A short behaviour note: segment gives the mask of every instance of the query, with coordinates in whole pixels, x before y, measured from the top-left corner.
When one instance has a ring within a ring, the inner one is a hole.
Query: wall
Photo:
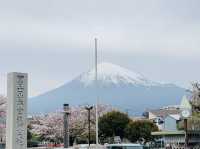
[[[177,121],[173,118],[169,116],[168,115],[165,119],[164,126],[164,130],[167,131],[177,131]]]

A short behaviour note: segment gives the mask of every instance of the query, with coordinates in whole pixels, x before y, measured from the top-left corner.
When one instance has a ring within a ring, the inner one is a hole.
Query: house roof
[[[167,115],[169,116],[176,120],[180,120],[181,118],[180,114],[170,114],[172,115]]]
[[[179,108],[174,108],[172,109],[160,109],[152,110],[148,111],[150,112],[156,116],[158,117],[162,117],[165,118],[169,115],[173,115],[180,114],[180,112],[181,112]]]
[[[135,117],[130,118],[134,121],[147,120],[149,120],[147,118],[142,116],[137,116],[139,117],[133,116]]]

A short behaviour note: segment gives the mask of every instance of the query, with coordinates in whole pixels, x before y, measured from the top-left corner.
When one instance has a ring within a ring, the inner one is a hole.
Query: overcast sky
[[[200,76],[200,71],[199,67],[200,61],[200,0],[16,0],[0,0],[0,94],[6,94],[6,76],[7,72],[16,71],[29,72],[29,82],[30,96],[34,96],[59,86],[85,71],[93,67],[94,43],[94,37],[97,37],[99,42],[99,62],[105,61],[120,65],[137,72],[139,72],[148,78],[155,81],[170,82],[188,88],[191,81],[199,80]]]

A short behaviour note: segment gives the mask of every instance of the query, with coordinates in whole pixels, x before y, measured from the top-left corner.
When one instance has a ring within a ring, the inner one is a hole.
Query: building
[[[164,124],[166,118],[167,122],[169,122],[171,116],[173,118],[174,116],[174,118],[178,116],[176,115],[180,115],[181,111],[179,106],[167,106],[169,107],[164,107],[159,109],[149,110],[146,111],[145,114],[146,112],[146,117],[150,120],[152,121],[158,126],[159,130],[164,130],[164,128],[169,127]],[[173,121],[172,119],[171,121]]]
[[[177,128],[179,121],[180,123],[181,118],[180,114],[173,114],[166,116],[163,123],[164,123],[164,125],[163,130],[166,131],[178,131],[178,126]]]
[[[162,147],[171,146],[172,148],[173,149],[181,148],[185,149],[186,147],[186,132],[184,131],[162,131],[158,132],[152,132],[152,135],[156,137],[157,139],[157,143],[158,141],[160,145],[158,146]],[[187,132],[188,143],[187,145],[188,149],[195,149],[195,148],[199,149],[200,147],[200,131],[191,131],[191,130]]]
[[[184,96],[181,101],[181,105],[176,108],[177,109],[170,108],[166,109],[162,109],[155,111],[150,111],[150,118],[157,118],[162,117],[163,119],[162,128],[157,132],[152,132],[152,134],[156,139],[157,137],[157,141],[160,145],[160,147],[164,147],[171,146],[171,148],[186,148],[190,149],[200,148],[200,129],[199,125],[200,123],[200,119],[196,117],[192,116],[190,112],[188,116],[184,116],[183,112],[185,112],[185,110],[189,111],[191,111],[191,106],[189,100]],[[180,124],[182,124],[182,127],[180,127]]]
[[[139,121],[150,120],[145,117],[141,116],[135,116],[130,118],[132,119],[130,120],[135,121]]]

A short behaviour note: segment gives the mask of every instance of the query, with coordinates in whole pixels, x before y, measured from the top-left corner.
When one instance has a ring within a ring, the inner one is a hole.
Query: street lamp
[[[182,119],[184,120],[184,124],[185,136],[185,148],[187,148],[189,142],[188,137],[188,121],[187,121],[188,119],[191,115],[191,111],[188,109],[183,109],[181,113]]]
[[[64,118],[63,116],[64,120],[64,141],[63,139],[64,143],[64,148],[68,148],[69,146],[69,117],[70,113],[69,104],[63,104],[63,108]]]
[[[93,108],[93,106],[88,106],[90,105],[86,106],[85,108],[88,112],[88,144],[90,148],[90,122],[91,124],[90,115],[92,113],[90,113]]]

